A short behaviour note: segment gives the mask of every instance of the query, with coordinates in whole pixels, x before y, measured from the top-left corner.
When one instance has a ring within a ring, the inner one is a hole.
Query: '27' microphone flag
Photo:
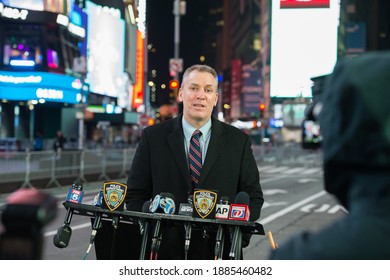
[[[231,207],[229,217],[230,220],[235,220],[248,221],[250,215],[249,206],[244,204],[231,204]]]

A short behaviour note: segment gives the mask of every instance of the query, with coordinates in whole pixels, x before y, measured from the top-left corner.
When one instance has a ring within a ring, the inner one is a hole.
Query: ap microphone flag
[[[229,217],[230,206],[229,204],[228,197],[224,196],[226,197],[222,197],[219,202],[216,206],[216,210],[215,217],[217,219],[228,219]]]

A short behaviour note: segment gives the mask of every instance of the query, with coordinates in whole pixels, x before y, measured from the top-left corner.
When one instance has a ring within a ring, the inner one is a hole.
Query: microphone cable
[[[90,251],[94,243],[97,232],[97,231],[101,226],[101,217],[102,217],[100,213],[98,213],[95,218],[95,220],[92,227],[92,231],[91,233],[89,245],[87,249],[83,258],[83,260],[85,260],[89,254]]]

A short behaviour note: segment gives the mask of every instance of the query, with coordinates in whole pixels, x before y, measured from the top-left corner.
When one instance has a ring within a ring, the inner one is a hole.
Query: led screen
[[[330,2],[330,0],[280,0],[280,7],[283,8],[329,8]]]
[[[57,13],[68,14],[70,11],[70,6],[71,8],[75,0],[0,0],[0,2],[4,3],[4,5],[17,8],[30,10],[41,11],[47,11]]]
[[[312,95],[311,89],[312,83],[311,78],[324,75],[331,73],[337,60],[337,40],[339,17],[339,0],[329,0],[330,4],[328,8],[324,7],[316,8],[312,7],[306,8],[283,8],[281,4],[282,0],[272,0],[272,7],[271,50],[271,57],[270,96],[287,98],[304,97],[310,98]]]
[[[43,11],[44,9],[44,1],[42,0],[1,0],[0,2],[4,3],[7,6],[24,9],[32,10]]]
[[[120,12],[113,8],[102,7],[87,0],[88,28],[88,58],[87,65],[88,69],[87,82],[90,86],[90,90],[95,93],[114,97],[118,97],[124,90],[124,83],[123,76],[124,68],[125,24],[124,20],[120,18]]]

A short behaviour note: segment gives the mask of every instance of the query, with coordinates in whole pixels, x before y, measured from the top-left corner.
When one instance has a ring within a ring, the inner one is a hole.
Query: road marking
[[[285,174],[291,174],[298,173],[296,174],[300,175],[304,172],[301,170],[305,170],[305,168],[299,167],[295,167],[297,168],[292,168],[283,172]]]
[[[264,166],[259,165],[258,168],[259,171],[262,172],[275,168],[277,166],[272,165],[268,165]]]
[[[265,201],[262,207],[262,209],[263,209],[273,206],[277,206],[286,205],[289,203],[285,202],[269,202]]]
[[[312,167],[311,168],[303,167],[282,166],[268,165],[263,166],[259,165],[258,168],[260,175],[265,174],[265,175],[279,173],[291,175],[313,175],[317,174],[319,175],[323,174],[322,168]]]
[[[306,212],[307,213],[312,212],[312,208],[316,207],[316,204],[312,203],[310,204],[308,204],[304,206],[300,209],[302,212]]]
[[[311,182],[315,182],[319,181],[317,179],[309,178],[302,178],[298,180],[298,183],[304,183],[302,184]]]
[[[284,194],[288,192],[286,190],[278,189],[266,189],[268,190],[263,190],[263,194],[266,195],[272,195],[282,193]]]
[[[268,171],[267,173],[274,173],[281,172],[285,170],[287,170],[290,168],[287,166],[280,166],[282,167],[278,167],[274,169]]]
[[[342,205],[336,205],[334,206],[330,209],[329,209],[328,213],[333,214],[339,211],[340,210],[341,210],[345,213],[349,213],[348,212]]]
[[[302,171],[302,174],[307,175],[315,173],[318,173],[316,172],[320,173],[322,172],[322,168],[310,168],[304,171]]]
[[[328,204],[324,204],[319,208],[314,210],[314,212],[318,213],[323,212],[324,212],[330,208],[330,205]]]
[[[317,193],[298,202],[267,217],[266,218],[257,220],[260,224],[264,225],[282,216],[283,216],[292,211],[311,201],[316,199],[328,193],[325,191],[321,191]]]

